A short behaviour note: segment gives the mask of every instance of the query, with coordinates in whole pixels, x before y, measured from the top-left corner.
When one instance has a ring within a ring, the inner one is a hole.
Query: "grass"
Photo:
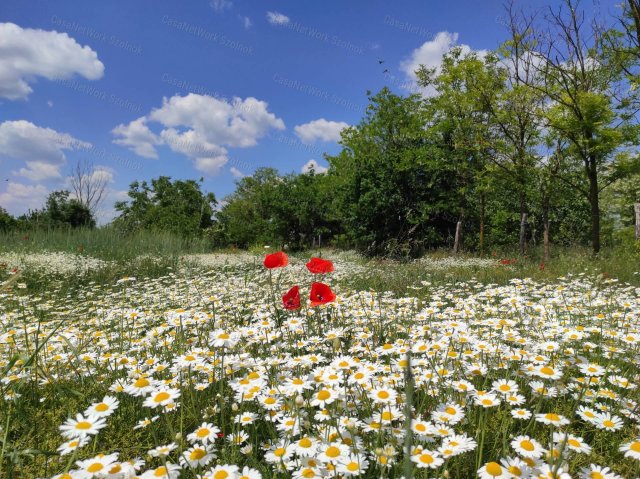
[[[214,439],[217,459],[205,466],[183,468],[182,478],[193,478],[216,465],[248,466],[266,478],[290,477],[268,459],[280,448],[308,436],[324,449],[338,443],[367,464],[361,477],[398,477],[410,469],[414,477],[475,477],[478,469],[519,455],[510,442],[525,433],[549,449],[555,447],[559,457],[541,455],[541,465],[570,470],[574,478],[593,463],[609,467],[624,478],[636,474],[638,462],[619,449],[637,439],[640,380],[633,361],[640,356],[640,296],[622,283],[639,284],[638,263],[631,252],[607,251],[595,259],[581,249],[554,250],[555,257],[541,269],[537,250],[509,265],[499,264],[511,254],[492,255],[483,263],[466,256],[453,263],[445,252],[436,252],[423,261],[366,260],[354,254],[325,249],[314,253],[335,261],[336,271],[322,279],[338,292],[339,303],[287,313],[278,306],[278,295],[297,283],[305,295],[313,279],[303,267],[311,252],[291,255],[291,265],[268,275],[260,263],[264,251],[255,251],[248,261],[228,265],[217,255],[209,266],[180,262],[182,253],[207,253],[205,244],[186,244],[177,239],[143,235],[125,240],[88,231],[77,235],[52,233],[2,241],[2,250],[13,248],[28,257],[52,248],[71,254],[64,258],[97,257],[108,263],[85,273],[50,274],[43,270],[0,271],[0,369],[4,372],[0,387],[0,477],[47,477],[80,467],[75,462],[118,451],[120,461],[143,457],[149,470],[162,467],[164,461],[146,454],[154,447],[175,442],[176,448],[166,460],[175,464],[198,444],[187,438],[205,421],[220,427],[225,437]],[[464,416],[449,427],[476,445],[470,451],[450,458],[434,469],[422,468],[421,457],[444,446],[446,440],[433,431],[427,443],[404,414],[434,425],[433,416],[442,405],[459,407]],[[104,428],[77,452],[60,456],[60,425],[108,395],[120,401]],[[524,421],[512,418],[513,406],[503,399],[495,408],[478,405],[479,399],[450,381],[465,380],[477,390],[491,391],[499,379],[514,381],[529,413],[553,413],[567,417],[571,424],[555,429],[532,418]],[[120,391],[116,384],[130,385],[145,375],[180,391],[172,411],[142,406],[144,398]],[[623,422],[617,431],[607,431],[575,414],[581,406],[609,412]],[[553,430],[569,431],[591,446],[588,454],[571,453],[552,441]],[[285,392],[286,378],[303,377],[309,388],[292,395]],[[312,403],[325,388],[345,398],[319,407]],[[580,367],[586,361],[604,368],[592,384]],[[376,370],[364,384],[345,380],[370,366]],[[371,391],[382,389],[397,397],[392,403],[377,402]],[[385,427],[371,427],[388,410],[399,418]],[[256,420],[242,427],[234,418],[251,412]],[[557,380],[536,371],[546,365],[559,372]],[[294,431],[287,432],[285,421],[292,416],[301,419]],[[273,398],[279,405],[275,423],[266,398]],[[616,376],[629,379],[632,389],[615,386]],[[324,371],[342,372],[346,378],[335,383]],[[243,430],[248,437],[238,445],[228,439]],[[238,394],[244,380],[259,389]],[[403,364],[411,347],[412,376]],[[158,415],[157,421],[136,429],[141,420]],[[413,394],[405,395],[405,380],[410,376]],[[532,385],[536,380],[546,385],[540,395]],[[399,431],[408,428],[415,432],[408,440]],[[413,454],[405,461],[403,450],[408,443]],[[305,467],[298,462],[291,469],[303,474]],[[634,343],[623,340],[629,334],[638,336]],[[326,419],[317,416],[324,407],[329,413]]]

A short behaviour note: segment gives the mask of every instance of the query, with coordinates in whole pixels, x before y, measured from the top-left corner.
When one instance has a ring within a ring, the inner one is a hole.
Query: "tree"
[[[0,207],[0,231],[6,232],[13,230],[17,226],[17,222],[14,217],[9,214],[4,208]]]
[[[453,252],[457,253],[462,246],[462,228],[467,216],[472,216],[469,210],[477,196],[479,200],[479,228],[479,249],[484,250],[486,195],[486,163],[491,159],[494,142],[491,129],[489,103],[484,97],[484,93],[493,95],[504,87],[504,76],[495,66],[495,56],[485,60],[474,53],[465,54],[461,48],[455,48],[444,56],[440,69],[422,67],[416,72],[421,86],[435,88],[435,94],[426,100],[429,113],[429,131],[455,179],[454,189],[449,192],[458,206],[458,218]]]
[[[558,139],[567,141],[566,158],[580,163],[580,175],[575,177],[576,168],[569,168],[569,174],[561,173],[559,177],[587,198],[590,206],[591,230],[591,244],[594,253],[598,253],[601,247],[600,232],[601,227],[600,196],[602,190],[618,177],[615,152],[635,142],[636,129],[632,122],[633,114],[629,110],[629,102],[624,100],[623,70],[619,61],[606,50],[602,36],[603,28],[594,22],[586,23],[584,11],[579,10],[574,0],[565,0],[564,6],[556,10],[550,9],[546,17],[548,29],[536,33],[535,40],[527,44],[527,54],[536,60],[532,64],[543,84],[528,81],[521,76],[523,82],[544,94],[550,103],[545,119],[551,134]],[[516,35],[523,38],[530,34],[532,26],[526,27],[512,22],[512,29]]]
[[[329,174],[335,182],[336,208],[344,224],[346,239],[359,250],[371,255],[417,255],[427,247],[443,244],[443,235],[455,225],[454,209],[448,201],[448,191],[453,187],[451,166],[446,163],[429,137],[426,127],[428,120],[423,100],[416,94],[405,98],[395,95],[385,88],[375,95],[370,96],[365,118],[356,126],[343,130],[341,136],[342,151],[337,156],[326,156],[330,164]]]
[[[98,208],[104,199],[109,178],[106,171],[102,169],[96,169],[92,163],[79,160],[71,172],[70,181],[71,187],[77,200],[89,209],[94,216]]]
[[[121,213],[114,221],[115,225],[129,232],[144,229],[166,231],[172,232],[187,237],[199,235],[202,231],[212,225],[213,208],[216,204],[214,193],[203,193],[199,182],[192,180],[179,180],[171,181],[170,177],[162,176],[156,179],[152,179],[150,184],[145,181],[141,183],[135,181],[130,186],[128,195],[131,199],[127,201],[116,202],[115,209]]]
[[[51,228],[70,227],[74,228],[83,227],[95,228],[96,224],[95,220],[90,210],[76,198],[70,198],[71,193],[66,190],[58,190],[48,194],[43,210],[30,211],[27,215],[23,215],[20,219],[25,222],[27,226],[39,228],[40,227]]]

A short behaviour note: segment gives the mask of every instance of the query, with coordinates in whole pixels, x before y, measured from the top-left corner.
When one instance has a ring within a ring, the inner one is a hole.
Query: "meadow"
[[[442,252],[411,262],[365,259],[354,253],[329,250],[289,254],[287,266],[268,268],[262,262],[272,249],[207,253],[204,245],[142,236],[128,241],[36,236],[5,238],[0,249],[0,478],[189,478],[226,479],[351,477],[544,478],[640,478],[640,266],[635,257],[610,251],[596,260],[579,250],[563,251],[544,266],[537,257],[514,259],[503,254],[452,257]],[[333,271],[313,274],[306,265],[312,255],[332,261]],[[299,285],[300,307],[290,289]],[[322,283],[330,289],[320,291],[312,283]]]

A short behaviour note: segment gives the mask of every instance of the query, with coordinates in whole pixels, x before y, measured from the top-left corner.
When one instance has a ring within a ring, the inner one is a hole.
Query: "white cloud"
[[[120,137],[113,142],[117,144],[128,147],[141,157],[154,159],[158,157],[155,146],[161,144],[161,140],[146,126],[146,117],[140,117],[126,125],[120,124],[113,129],[112,133]]]
[[[344,122],[329,121],[322,118],[308,123],[295,126],[294,131],[303,143],[308,144],[312,143],[318,140],[335,142],[340,140],[340,132],[349,125]]]
[[[65,150],[89,149],[91,144],[77,139],[66,133],[61,133],[49,128],[39,127],[30,122],[23,120],[0,122],[0,157],[5,156],[25,162],[27,168],[22,168],[13,174],[28,178],[33,181],[39,181],[50,178],[61,178],[60,168],[66,163]]]
[[[234,167],[231,167],[230,170],[231,174],[236,178],[242,178],[246,176],[243,172],[238,169]]]
[[[97,53],[88,46],[82,46],[65,33],[36,29],[24,28],[12,23],[0,23],[0,60],[0,96],[11,100],[24,99],[33,91],[29,84],[34,82],[37,77],[43,77],[50,80],[71,78],[75,73],[91,80],[102,78],[104,71],[104,66],[98,58]]]
[[[416,70],[422,65],[428,68],[435,68],[439,73],[443,57],[448,52],[455,46],[460,47],[464,56],[473,50],[467,45],[463,44],[457,44],[458,37],[458,33],[452,33],[445,31],[441,31],[431,40],[426,42],[421,46],[413,51],[409,57],[401,62],[400,68],[405,74],[410,82],[407,89],[414,90],[417,82]],[[422,90],[425,96],[433,95],[434,91],[432,87]],[[480,50],[475,52],[481,56],[486,55],[487,50]]]
[[[175,152],[191,158],[197,170],[213,175],[217,174],[227,161],[227,148],[243,148],[255,146],[260,138],[264,137],[270,129],[285,129],[284,122],[268,111],[268,104],[252,97],[243,99],[236,97],[229,101],[206,95],[190,93],[184,96],[176,95],[170,98],[164,98],[162,106],[153,110],[146,116],[137,119],[127,125],[119,125],[111,132],[117,137],[113,142],[127,147],[141,156],[149,158],[157,158],[156,146],[165,145]],[[157,135],[147,125],[153,122],[158,123],[163,127]]]
[[[42,207],[48,194],[47,188],[43,185],[29,185],[13,182],[8,182],[6,191],[0,193],[0,206],[4,207],[12,214],[17,215],[26,213],[29,209],[34,210]]]
[[[233,4],[231,0],[211,0],[210,2],[210,6],[217,12],[221,12],[232,7]]]
[[[281,13],[277,12],[273,12],[269,11],[266,16],[268,22],[272,24],[273,25],[285,25],[289,23],[290,21],[289,17]]]
[[[323,174],[327,173],[328,169],[328,168],[319,165],[316,160],[312,159],[301,167],[301,171],[304,175],[305,174],[309,173],[312,169],[316,174]]]

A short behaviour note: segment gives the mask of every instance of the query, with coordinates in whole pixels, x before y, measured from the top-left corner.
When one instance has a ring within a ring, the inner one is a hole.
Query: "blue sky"
[[[28,0],[0,5],[0,205],[16,215],[41,205],[48,192],[67,187],[71,167],[80,159],[91,161],[109,182],[109,194],[100,213],[102,223],[113,217],[112,201],[125,198],[129,183],[164,175],[176,178],[204,178],[204,188],[221,199],[233,190],[236,179],[262,166],[274,166],[284,173],[301,171],[311,159],[326,167],[322,152],[337,153],[340,128],[360,122],[367,102],[366,91],[376,92],[385,85],[404,95],[412,90],[412,70],[422,62],[436,67],[443,53],[455,44],[475,50],[493,50],[505,37],[503,0],[462,0],[455,2],[407,0],[395,1],[375,0],[331,1],[150,0],[95,2]]]

